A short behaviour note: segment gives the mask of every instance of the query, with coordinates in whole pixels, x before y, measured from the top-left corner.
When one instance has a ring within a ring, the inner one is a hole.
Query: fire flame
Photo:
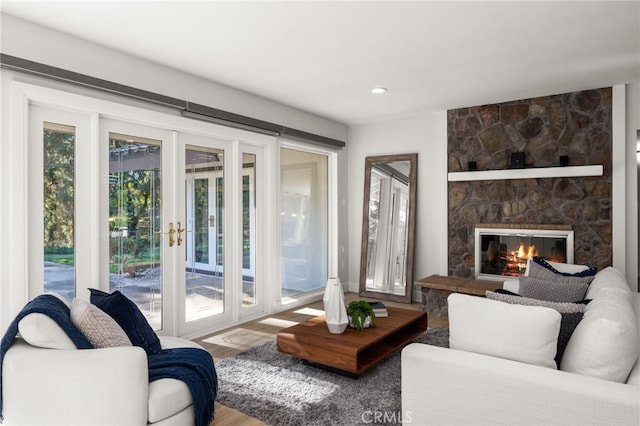
[[[511,251],[511,260],[519,264],[518,267],[521,268],[526,268],[526,260],[535,256],[539,255],[534,245],[526,247],[524,243],[520,242],[518,249]]]
[[[538,252],[534,245],[528,246],[525,250],[525,246],[523,242],[520,242],[518,249],[514,251],[510,251],[512,256],[517,259],[528,259],[532,257],[538,256]]]

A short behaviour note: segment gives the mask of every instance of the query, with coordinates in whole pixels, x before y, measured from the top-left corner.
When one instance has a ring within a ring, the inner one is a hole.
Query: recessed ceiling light
[[[388,90],[387,88],[381,87],[377,87],[375,88],[374,88],[370,91],[374,94],[383,94],[387,92]]]

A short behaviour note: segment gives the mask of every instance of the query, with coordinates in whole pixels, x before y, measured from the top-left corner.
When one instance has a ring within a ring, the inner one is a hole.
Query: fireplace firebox
[[[550,261],[565,263],[573,263],[574,243],[574,233],[570,226],[558,225],[508,225],[478,224],[475,229],[475,274],[478,278],[502,280],[506,278],[524,275],[528,258],[538,256]]]

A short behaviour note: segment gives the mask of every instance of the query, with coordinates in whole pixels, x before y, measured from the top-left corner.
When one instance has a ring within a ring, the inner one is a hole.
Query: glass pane
[[[371,175],[369,213],[369,224],[366,277],[366,289],[378,292],[401,295],[405,295],[405,269],[406,261],[407,225],[409,210],[409,193],[408,180],[400,174],[391,173],[383,168],[372,168]]]
[[[283,148],[281,152],[282,244],[281,251],[282,289],[283,301],[303,293],[324,288],[327,280],[328,260],[328,186],[327,182],[328,158],[324,155]]]
[[[394,216],[392,219],[392,224],[393,228],[392,235],[394,245],[392,249],[393,253],[390,268],[391,272],[390,281],[393,286],[393,294],[405,295],[405,280],[406,276],[405,272],[407,239],[408,228],[409,202],[409,193],[408,186],[394,181],[395,190],[393,195],[394,201]]]
[[[203,178],[194,180],[194,220],[195,248],[195,261],[201,263],[209,263],[209,179]]]
[[[75,140],[75,127],[59,124],[45,122],[43,136],[43,187],[44,249],[44,291],[56,291],[71,301],[75,296],[75,267],[74,244],[75,179],[74,166]]]
[[[375,276],[380,273],[376,269],[377,262],[378,246],[377,242],[381,239],[379,235],[380,227],[380,209],[382,189],[382,180],[375,170],[372,170],[370,181],[369,222],[369,227],[367,244],[368,244],[367,250],[366,283],[367,288],[372,287]]]
[[[186,196],[186,216],[187,220],[185,236],[186,252],[186,270],[185,321],[189,322],[224,312],[224,263],[223,250],[224,246],[223,235],[224,190],[223,181],[223,150],[187,145],[185,154]]]
[[[162,175],[161,170],[161,141],[133,136],[110,133],[109,142],[109,226],[110,232],[109,245],[110,251],[109,264],[110,272],[109,277],[110,291],[118,290],[136,303],[154,329],[162,328],[161,230]]]
[[[242,237],[243,281],[242,306],[251,306],[256,304],[256,285],[255,281],[256,277],[255,265],[256,241],[256,205],[255,182],[255,154],[243,154],[242,198],[242,219],[243,233]]]

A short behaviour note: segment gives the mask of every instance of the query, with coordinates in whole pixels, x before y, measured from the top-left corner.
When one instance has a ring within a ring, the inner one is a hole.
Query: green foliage
[[[355,300],[350,302],[347,308],[347,315],[351,318],[351,322],[356,329],[360,331],[364,329],[364,325],[367,317],[371,317],[371,326],[375,328],[375,317],[374,312],[370,305],[367,301],[363,300]]]
[[[56,246],[44,246],[44,259],[45,261],[73,266],[75,264],[74,247]]]
[[[72,249],[74,244],[74,179],[75,179],[73,166],[75,145],[75,136],[70,133],[45,129],[43,136],[43,187],[44,243],[45,247],[67,247]]]
[[[44,252],[45,256],[48,255],[73,255],[74,253],[74,248],[72,247],[60,246],[47,246],[44,248]]]
[[[75,264],[75,259],[73,254],[48,254],[50,255],[45,254],[44,259],[45,261],[50,262],[72,266],[76,265]]]

